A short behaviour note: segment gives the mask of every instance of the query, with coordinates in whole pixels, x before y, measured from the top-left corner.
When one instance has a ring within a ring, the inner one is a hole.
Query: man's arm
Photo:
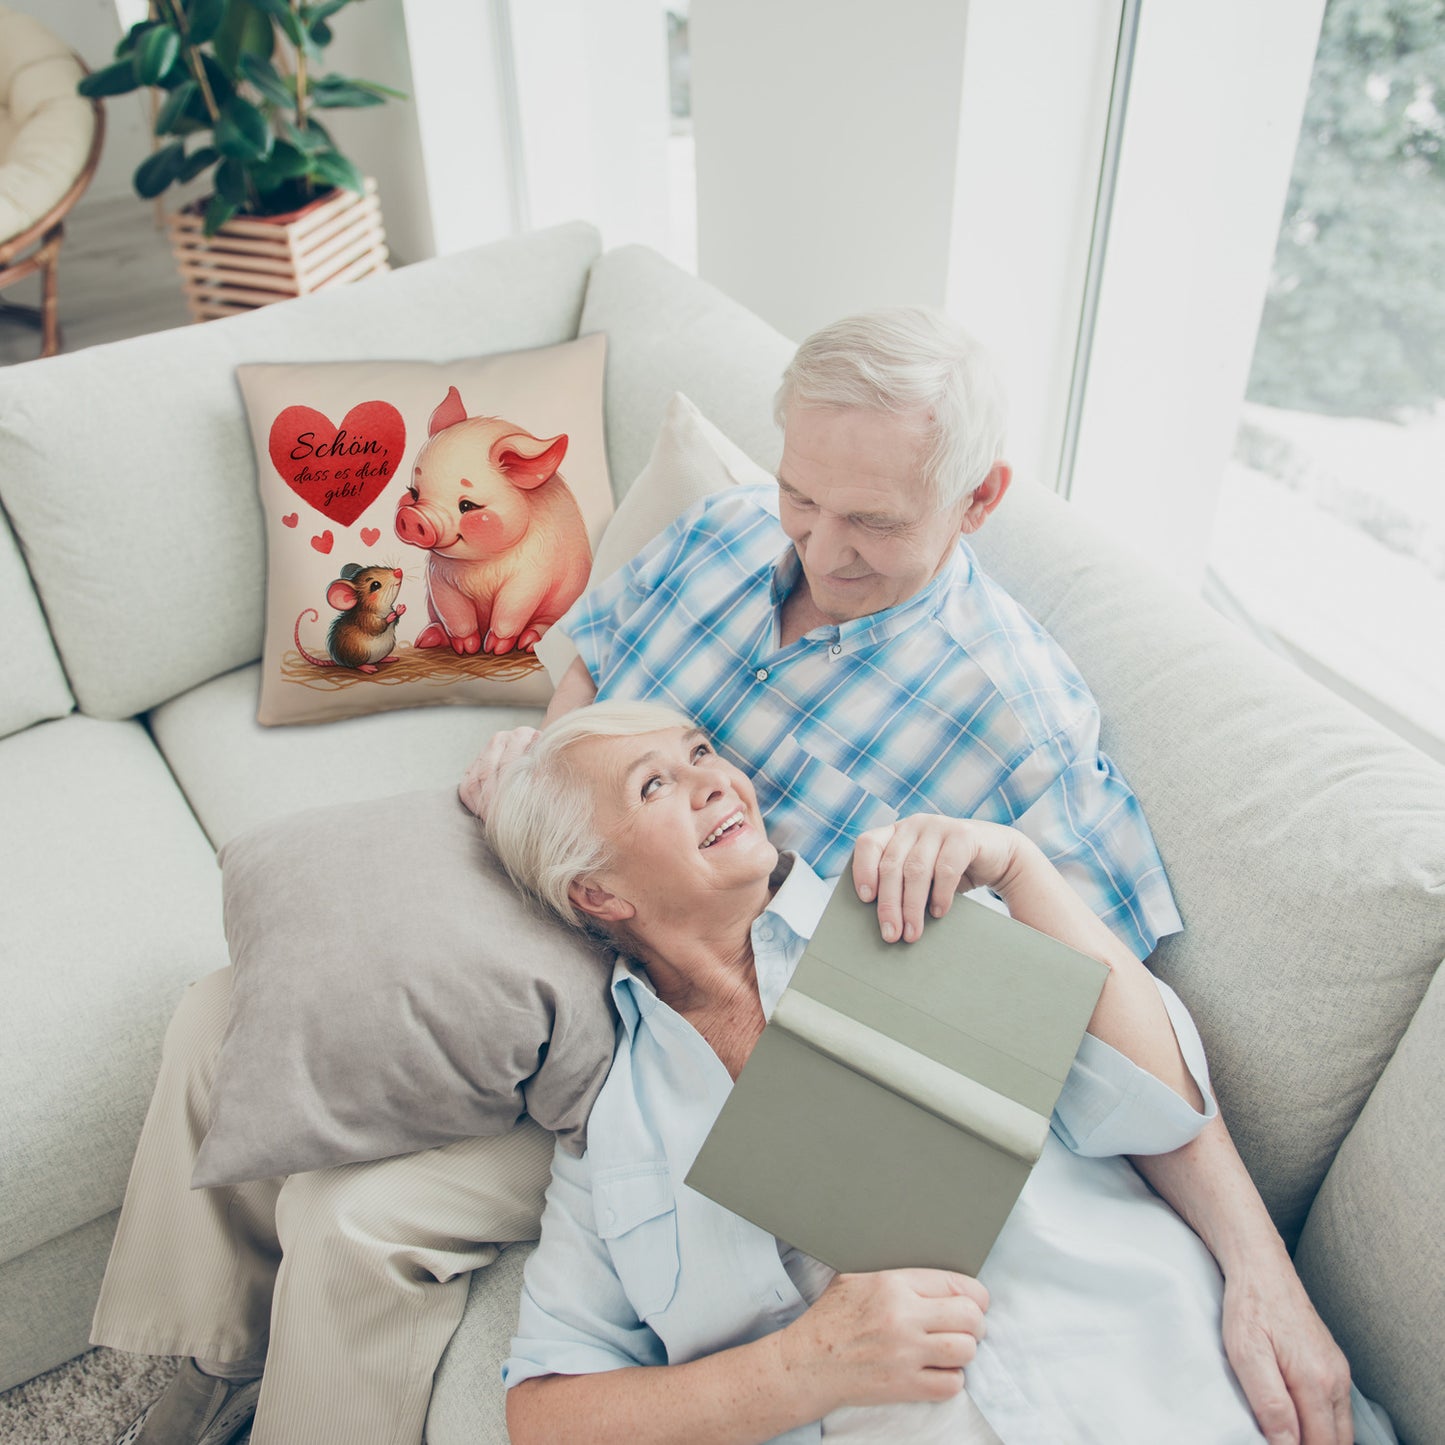
[[[1190,1225],[1210,1249],[1225,1276],[1224,1341],[1230,1361],[1269,1445],[1352,1445],[1349,1365],[1313,1306],[1221,1117],[1217,1115],[1193,1142],[1169,1154],[1132,1158],[1135,1168]]]

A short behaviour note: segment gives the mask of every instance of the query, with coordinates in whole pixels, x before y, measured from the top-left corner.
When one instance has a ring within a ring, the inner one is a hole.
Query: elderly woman
[[[1181,1148],[1214,1112],[1200,1040],[1182,1004],[1118,943],[1026,838],[1007,827],[921,816],[864,835],[855,854],[852,880],[864,901],[876,899],[885,936],[918,937],[926,914],[943,915],[960,888],[991,888],[1017,918],[1101,959],[1111,972],[1059,1102],[1047,1147],[978,1279],[927,1268],[838,1276],[681,1183],[803,950],[831,891],[801,860],[768,844],[751,783],[683,719],[651,703],[595,705],[557,721],[498,776],[488,835],[518,884],[571,922],[603,933],[620,951],[612,986],[620,1020],[614,1066],[592,1113],[584,1158],[557,1151],[539,1247],[528,1264],[518,1333],[504,1371],[513,1441],[574,1440],[584,1419],[588,1442],[951,1441],[1245,1442],[1262,1439],[1219,1342],[1221,1278],[1205,1247],[1119,1156]]]

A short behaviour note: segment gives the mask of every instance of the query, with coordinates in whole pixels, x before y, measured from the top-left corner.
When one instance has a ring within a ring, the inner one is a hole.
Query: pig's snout
[[[402,541],[424,549],[434,548],[440,539],[438,529],[417,504],[399,506],[395,521],[395,530]]]

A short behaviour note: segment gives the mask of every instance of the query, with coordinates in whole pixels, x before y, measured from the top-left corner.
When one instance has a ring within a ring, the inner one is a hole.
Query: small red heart
[[[399,410],[385,401],[373,400],[352,407],[338,427],[316,409],[298,404],[284,408],[273,421],[269,437],[269,456],[279,476],[302,500],[336,524],[349,528],[383,492],[402,462],[406,436],[405,422]]]
[[[298,513],[291,513],[282,517],[282,524],[289,528],[296,528],[298,521]]]
[[[332,532],[328,528],[319,536],[312,536],[310,540],[311,545],[314,549],[323,554],[329,554],[333,547],[334,539]]]
[[[360,532],[360,536],[363,544],[369,547],[375,545],[379,539],[380,535],[380,530],[376,528],[369,528],[363,527]]]

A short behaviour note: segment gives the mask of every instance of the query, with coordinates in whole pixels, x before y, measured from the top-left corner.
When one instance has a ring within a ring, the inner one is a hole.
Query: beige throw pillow
[[[581,592],[613,506],[603,427],[604,336],[594,335],[553,347],[447,363],[389,362],[247,365],[236,368],[251,428],[268,544],[267,612],[258,720],[264,724],[319,722],[379,710],[444,702],[541,706],[553,688],[533,648]]]
[[[615,1021],[609,998],[612,957],[566,925],[528,909],[452,790],[307,811],[256,827],[222,847],[224,917],[234,970],[230,1018],[210,1099],[210,1122],[193,1177],[195,1187],[229,1184],[395,1155],[508,1130],[525,1111],[580,1152],[588,1113],[611,1063]]]

